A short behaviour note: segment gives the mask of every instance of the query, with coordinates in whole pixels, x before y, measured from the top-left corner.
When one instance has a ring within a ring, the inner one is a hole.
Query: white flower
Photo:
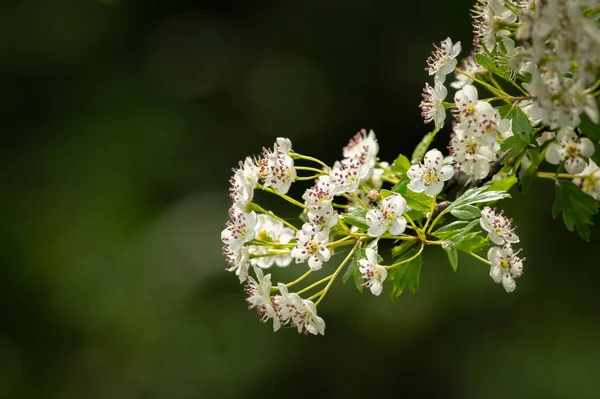
[[[583,177],[573,179],[573,183],[577,185],[585,192],[590,195],[597,200],[600,200],[600,168],[596,165],[594,161],[590,159],[588,166],[579,174]]]
[[[511,225],[512,220],[503,215],[503,210],[498,214],[495,213],[495,208],[485,207],[481,212],[480,225],[489,235],[491,241],[498,245],[503,245],[506,243],[515,243],[519,242],[519,237],[514,232],[516,225],[513,229]]]
[[[324,203],[331,203],[333,199],[331,180],[330,176],[320,176],[316,180],[314,185],[305,191],[302,197],[305,201],[305,204],[309,206],[316,205]]]
[[[452,41],[449,37],[440,43],[440,47],[438,47],[434,44],[435,49],[427,60],[428,67],[426,69],[429,73],[429,75],[435,75],[436,79],[441,83],[444,83],[446,75],[452,72],[457,63],[456,57],[457,57],[461,50],[461,46],[460,41],[453,45]]]
[[[389,229],[390,234],[395,235],[401,235],[405,230],[407,222],[403,215],[407,206],[406,200],[399,194],[393,194],[383,199],[380,205],[380,209],[372,209],[367,212],[366,219],[369,228],[367,232],[370,236],[381,236]]]
[[[594,146],[592,141],[585,137],[579,138],[573,129],[569,128],[562,128],[558,131],[557,138],[557,143],[552,143],[546,152],[545,157],[546,161],[552,164],[559,164],[565,159],[565,168],[569,174],[579,174],[586,168],[586,158],[590,157],[594,152]]]
[[[226,260],[230,267],[226,269],[227,271],[234,272],[239,278],[240,283],[246,281],[248,274],[248,270],[250,265],[249,258],[249,250],[246,246],[236,251],[232,251],[230,247],[226,245],[223,248],[223,255],[225,256]]]
[[[329,174],[332,194],[336,195],[355,192],[358,188],[361,181],[367,178],[370,170],[368,165],[362,164],[357,158],[346,158],[340,162],[336,160]]]
[[[447,95],[447,88],[439,81],[435,83],[435,88],[426,83],[425,87],[422,94],[423,98],[419,106],[422,111],[421,115],[424,117],[425,123],[429,123],[433,120],[437,130],[441,129],[444,125],[446,114],[445,108],[443,102]]]
[[[473,23],[475,38],[475,44],[483,44],[488,51],[493,51],[496,44],[496,36],[507,36],[511,32],[503,28],[508,24],[516,21],[516,15],[508,9],[504,7],[505,0],[479,0],[472,10]]]
[[[304,334],[319,334],[324,335],[325,323],[323,319],[317,315],[317,310],[315,304],[309,300],[303,300],[300,296],[295,293],[289,293],[286,285],[278,282],[278,287],[280,294],[272,298],[272,302],[276,315],[274,318],[274,331],[276,331],[282,326],[288,324],[293,327],[297,328],[299,333],[304,332]]]
[[[254,191],[257,185],[259,177],[259,171],[258,167],[254,162],[251,157],[247,157],[243,163],[240,160],[238,169],[234,169],[234,174],[230,181],[231,185],[230,192],[230,196],[234,203],[240,203],[240,206],[245,207],[253,198]]]
[[[328,261],[331,255],[329,250],[326,245],[329,241],[329,230],[328,229],[319,232],[313,236],[306,234],[304,231],[300,230],[296,233],[296,238],[297,242],[290,255],[295,259],[296,263],[302,263],[308,260],[309,267],[313,270],[318,270],[322,268],[322,263]]]
[[[337,224],[338,218],[338,214],[334,210],[330,203],[323,203],[319,205],[312,205],[307,213],[306,222],[302,227],[302,229],[306,234],[313,235],[323,230],[328,230],[332,227]]]
[[[282,222],[268,215],[261,214],[257,216],[257,222],[255,228],[255,238],[275,244],[287,244],[294,238],[295,234],[293,230],[288,227],[284,226]],[[261,256],[251,259],[250,262],[253,266],[257,266],[264,269],[270,267],[274,264],[280,267],[288,266],[292,260],[291,255],[284,255]],[[251,246],[249,249],[251,255],[265,255],[269,253],[271,246]]]
[[[516,289],[516,285],[515,279],[521,276],[523,272],[523,259],[520,259],[517,255],[521,250],[514,252],[510,244],[506,244],[501,247],[493,247],[489,249],[487,257],[491,264],[490,271],[490,275],[496,283],[501,283],[508,294]]]
[[[369,166],[369,171],[368,175],[369,177],[376,163],[379,146],[373,130],[370,130],[368,134],[365,129],[362,129],[350,140],[347,146],[343,148],[343,155],[347,158],[357,158],[361,164]]]
[[[366,248],[366,259],[359,259],[357,262],[358,267],[361,274],[360,278],[368,280],[363,285],[370,288],[373,295],[379,296],[383,289],[383,283],[387,277],[387,271],[385,268],[378,264],[377,252],[371,248]]]
[[[255,308],[257,311],[262,322],[266,322],[270,318],[276,317],[276,313],[272,304],[270,292],[271,290],[271,275],[267,274],[265,277],[261,268],[254,267],[256,278],[249,276],[245,290],[248,297],[246,301],[250,304],[249,308]]]
[[[469,83],[455,93],[454,99],[456,107],[453,111],[458,122],[453,131],[462,138],[471,133],[476,125],[478,115],[476,106],[478,101],[478,93],[476,87],[470,84]]]
[[[450,145],[451,154],[455,161],[455,168],[477,180],[483,179],[488,175],[490,168],[490,163],[496,159],[496,153],[500,146],[496,143],[488,145],[482,143],[472,136],[468,136],[462,139],[460,135],[455,135],[452,139]]]
[[[257,220],[257,216],[254,211],[246,213],[237,206],[233,206],[229,211],[229,219],[227,223],[227,227],[222,231],[221,236],[223,243],[229,245],[232,251],[238,251],[245,243],[254,239],[255,233],[255,225]]]
[[[259,169],[260,175],[264,182],[265,187],[271,186],[281,194],[287,194],[292,183],[296,177],[296,172],[293,159],[289,154],[291,147],[291,140],[284,138],[278,138],[275,144],[272,152],[266,149],[263,150],[263,157],[259,162]]]
[[[452,166],[443,164],[443,154],[438,150],[434,149],[427,152],[424,158],[424,163],[413,165],[408,169],[407,174],[411,181],[408,185],[409,189],[415,192],[425,192],[428,196],[433,196],[438,194],[442,191],[445,181],[449,180],[454,174],[454,170]]]
[[[479,101],[476,105],[477,121],[473,129],[473,133],[474,137],[479,138],[486,144],[492,144],[497,141],[499,137],[498,133],[503,133],[510,130],[510,121],[506,119],[501,118],[498,110],[488,103],[487,102]]]

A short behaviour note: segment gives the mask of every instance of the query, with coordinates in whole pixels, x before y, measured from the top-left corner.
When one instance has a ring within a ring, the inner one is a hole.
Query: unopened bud
[[[379,192],[375,189],[372,189],[367,195],[368,199],[372,202],[376,202],[380,200],[381,197]]]

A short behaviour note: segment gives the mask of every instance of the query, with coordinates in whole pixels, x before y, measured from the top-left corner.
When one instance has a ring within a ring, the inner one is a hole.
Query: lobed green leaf
[[[556,195],[552,210],[553,217],[556,218],[562,213],[564,223],[568,230],[572,232],[576,230],[584,240],[589,241],[591,234],[589,225],[593,225],[593,221],[592,216],[598,213],[599,203],[592,197],[584,192],[576,185],[570,181],[563,181],[557,180],[555,185],[556,191]]]

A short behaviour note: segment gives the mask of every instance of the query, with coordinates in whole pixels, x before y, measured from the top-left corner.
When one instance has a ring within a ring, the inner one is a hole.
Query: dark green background
[[[326,337],[304,337],[289,329],[274,333],[249,311],[236,277],[225,272],[219,235],[227,218],[229,169],[246,156],[272,144],[277,136],[289,137],[299,152],[314,155],[330,163],[341,157],[341,149],[359,128],[373,128],[379,137],[382,159],[392,160],[400,151],[409,154],[426,130],[417,107],[427,75],[423,69],[432,44],[449,36],[463,42],[463,56],[471,50],[470,1],[401,2],[357,0],[233,1],[65,0],[19,1],[0,4],[1,209],[0,266],[0,398],[51,398],[362,397],[525,398],[599,398],[600,317],[597,287],[600,276],[597,253],[600,231],[597,226],[588,245],[551,218],[552,182],[536,181],[531,194],[501,203],[516,221],[527,261],[516,292],[509,295],[489,278],[487,266],[463,257],[455,275],[441,250],[426,252],[419,295],[406,294],[396,300],[357,293],[351,285],[336,284],[318,311],[327,321]],[[271,198],[262,197],[265,207],[293,213]],[[437,148],[444,148],[448,142],[449,126],[438,136]],[[298,275],[306,268],[292,266],[286,277]]]

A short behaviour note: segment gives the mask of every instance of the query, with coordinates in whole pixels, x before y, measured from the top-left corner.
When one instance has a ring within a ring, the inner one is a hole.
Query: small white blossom
[[[454,174],[454,170],[452,166],[443,164],[443,154],[438,150],[434,149],[427,152],[424,158],[424,163],[413,165],[408,169],[407,174],[411,181],[408,185],[409,189],[415,192],[425,192],[428,196],[433,196],[438,194],[442,191],[445,181],[449,180]]]
[[[323,230],[328,230],[332,227],[337,224],[338,218],[338,214],[334,210],[330,203],[324,203],[311,206],[307,213],[306,222],[302,227],[302,229],[306,234],[313,235]]]
[[[357,158],[346,158],[340,162],[336,161],[331,170],[329,176],[330,176],[331,192],[333,195],[337,195],[345,193],[351,193],[357,190],[361,181],[367,178],[370,170],[368,165],[362,164]]]
[[[236,251],[232,251],[229,246],[224,246],[222,252],[226,259],[226,260],[230,267],[226,269],[227,271],[234,272],[239,278],[240,283],[246,281],[248,274],[248,270],[250,265],[249,256],[249,248],[243,247]]]
[[[362,258],[357,261],[358,268],[361,274],[360,278],[368,280],[363,285],[370,288],[372,294],[378,296],[380,295],[383,289],[383,283],[387,277],[387,271],[385,268],[378,264],[377,252],[371,248],[365,249],[366,259]]]
[[[436,130],[440,130],[444,125],[446,114],[445,108],[443,102],[447,95],[447,89],[440,81],[436,82],[434,87],[430,86],[427,82],[422,94],[423,99],[419,106],[423,110],[421,114],[424,118],[425,123],[429,123],[434,120]]]
[[[227,227],[222,231],[221,236],[223,243],[229,245],[232,251],[238,251],[245,243],[254,239],[255,233],[255,225],[257,221],[257,216],[254,211],[246,213],[237,206],[233,206],[229,211],[229,219],[227,223]]]
[[[309,300],[303,300],[300,296],[295,293],[289,293],[286,285],[279,283],[278,287],[280,294],[272,298],[272,302],[276,315],[274,318],[274,331],[277,331],[281,326],[289,324],[292,327],[296,327],[299,333],[304,332],[305,336],[309,333],[316,335],[317,334],[324,335],[325,323],[323,319],[317,315],[317,310],[315,304]]]
[[[314,185],[305,191],[302,197],[305,201],[305,204],[309,206],[316,205],[324,203],[331,203],[334,196],[332,192],[332,188],[331,179],[329,176],[320,176],[316,180]]]
[[[577,185],[585,192],[590,195],[597,200],[600,200],[600,168],[596,165],[594,161],[590,159],[587,167],[580,173],[581,177],[573,179],[573,183]]]
[[[274,146],[274,151],[263,149],[263,156],[259,163],[259,172],[266,188],[271,186],[281,194],[286,194],[289,190],[292,183],[296,177],[296,172],[293,159],[289,154],[291,147],[291,140],[284,138],[278,138]]]
[[[435,49],[427,60],[428,67],[424,69],[429,72],[429,75],[435,75],[435,77],[440,83],[444,83],[446,75],[452,72],[457,63],[456,57],[457,57],[461,50],[461,46],[460,41],[453,45],[452,41],[449,37],[443,41],[442,41],[439,47],[434,44]]]
[[[405,199],[399,194],[394,194],[387,197],[382,200],[379,209],[372,209],[367,212],[366,216],[366,220],[369,227],[367,233],[371,236],[377,237],[383,235],[389,229],[390,234],[395,235],[400,235],[405,231],[407,222],[403,215],[406,210],[407,204]]]
[[[476,48],[483,44],[488,51],[493,51],[496,44],[496,36],[508,36],[511,32],[503,28],[508,24],[516,21],[516,15],[511,11],[504,7],[506,0],[479,0],[472,10],[473,23],[475,38],[475,46]]]
[[[476,106],[478,102],[478,93],[476,87],[470,84],[469,83],[455,93],[454,99],[456,107],[453,112],[457,120],[457,125],[453,127],[454,132],[462,138],[472,133],[476,125],[478,114]]]
[[[268,319],[276,317],[276,313],[272,304],[270,292],[271,290],[271,277],[270,273],[265,276],[260,268],[254,267],[256,278],[249,276],[245,290],[248,297],[246,300],[249,304],[250,309],[255,308],[264,324]]]
[[[313,236],[310,235],[301,230],[296,233],[296,245],[293,249],[291,255],[297,263],[302,263],[308,260],[309,267],[313,270],[318,270],[322,268],[322,263],[328,261],[331,255],[330,251],[326,246],[329,241],[329,230],[328,229],[319,232]]]
[[[512,220],[503,215],[503,211],[496,215],[495,208],[486,207],[481,212],[480,225],[489,235],[491,241],[498,245],[503,245],[506,243],[515,243],[519,242],[519,238],[513,231],[517,228],[511,226]]]
[[[454,135],[450,144],[450,150],[455,162],[455,168],[469,176],[473,177],[476,181],[485,178],[488,174],[490,169],[490,165],[496,158],[496,153],[500,147],[498,143],[488,144],[484,144],[471,135],[463,138],[459,135]]]
[[[259,177],[259,170],[257,165],[256,165],[251,157],[247,157],[243,163],[240,161],[238,169],[233,169],[234,173],[233,177],[230,180],[231,185],[230,192],[230,196],[234,203],[240,203],[240,206],[245,207],[253,198],[254,191],[257,185]]]
[[[347,146],[343,148],[343,155],[347,158],[356,158],[363,165],[367,165],[369,169],[367,176],[370,176],[377,160],[377,155],[379,150],[379,146],[373,130],[370,130],[368,135],[366,129],[361,129],[349,142]]]
[[[510,130],[511,125],[509,120],[501,118],[498,110],[488,103],[486,102],[480,101],[476,104],[477,120],[473,129],[473,134],[475,138],[480,138],[486,144],[490,145],[496,142],[499,138],[499,133],[503,133]]]
[[[291,228],[284,226],[282,222],[268,215],[262,214],[257,216],[257,222],[255,228],[255,238],[260,240],[269,242],[275,244],[287,244],[294,238],[295,233]],[[251,255],[263,255],[250,260],[251,265],[260,267],[264,269],[269,268],[274,264],[280,267],[287,267],[291,262],[293,258],[289,255],[279,255],[263,256],[269,253],[271,246],[251,246],[249,249]]]
[[[594,152],[594,146],[592,141],[585,137],[579,138],[573,129],[569,128],[561,128],[557,135],[557,142],[550,144],[545,156],[546,161],[552,164],[560,164],[564,159],[567,172],[571,174],[579,174],[586,168],[586,158],[590,157]]]
[[[493,247],[489,249],[487,257],[491,264],[490,271],[490,275],[496,283],[502,283],[505,290],[509,293],[514,291],[516,287],[515,279],[521,276],[523,272],[523,259],[521,259],[517,256],[519,251],[514,252],[510,244],[506,244],[501,247]]]

